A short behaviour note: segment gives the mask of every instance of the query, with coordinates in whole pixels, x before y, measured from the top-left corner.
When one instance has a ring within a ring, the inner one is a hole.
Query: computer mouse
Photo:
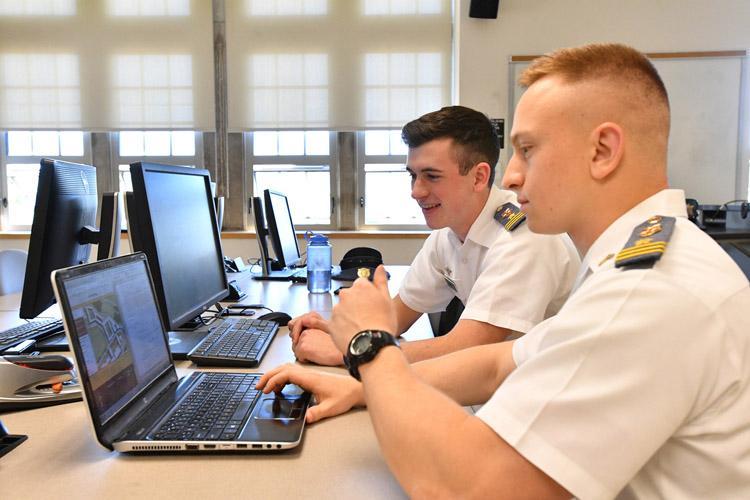
[[[257,318],[257,319],[276,322],[280,326],[286,326],[291,319],[291,316],[283,312],[278,311],[274,312],[270,312],[262,315]]]
[[[0,356],[0,409],[5,410],[29,408],[80,400],[82,396],[80,386],[74,382],[74,368],[72,362],[64,356],[60,355],[34,356],[18,355]]]

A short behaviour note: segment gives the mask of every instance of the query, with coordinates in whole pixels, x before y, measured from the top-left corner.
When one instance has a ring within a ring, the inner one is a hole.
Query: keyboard
[[[207,373],[199,385],[182,400],[172,414],[157,429],[150,437],[155,440],[234,440],[238,436],[251,413],[251,409],[260,392],[254,388],[260,376],[256,374],[229,374]]]
[[[41,319],[33,320],[7,330],[0,332],[0,353],[26,340],[40,340],[60,333],[64,333],[64,327],[61,319],[47,318],[49,319]]]
[[[275,334],[278,330],[278,326],[275,322],[256,319],[231,318],[224,320],[210,331],[206,338],[189,353],[187,358],[199,365],[257,367]]]

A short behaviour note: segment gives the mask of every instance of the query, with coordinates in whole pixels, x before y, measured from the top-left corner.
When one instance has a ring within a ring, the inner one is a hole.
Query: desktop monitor
[[[267,241],[268,232],[265,221],[266,220],[262,206],[262,201],[260,197],[252,197],[252,209],[256,233],[256,237],[259,247],[261,272],[263,276],[269,275],[271,263],[269,257]]]
[[[301,258],[287,197],[282,193],[267,189],[264,190],[265,214],[272,245],[277,261],[282,268],[288,268],[293,267],[300,263]]]
[[[25,319],[33,319],[56,302],[50,280],[51,271],[87,262],[90,254],[90,244],[98,244],[97,258],[102,259],[116,255],[119,250],[119,193],[106,193],[103,200],[100,218],[100,230],[95,229],[98,196],[97,192],[96,169],[92,166],[56,160],[42,159],[40,165],[39,178],[19,316]]]
[[[209,172],[203,169],[139,162],[130,165],[134,193],[127,197],[129,229],[133,251],[143,251],[147,256],[164,321],[171,330],[188,329],[200,326],[200,322],[195,322],[199,315],[229,294],[218,225],[211,189]]]

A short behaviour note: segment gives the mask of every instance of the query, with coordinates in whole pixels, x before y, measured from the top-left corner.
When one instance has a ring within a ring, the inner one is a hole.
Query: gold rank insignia
[[[369,268],[363,267],[357,269],[357,274],[359,278],[369,278],[371,273]]]
[[[508,232],[512,231],[525,221],[526,214],[519,209],[518,207],[511,203],[505,203],[505,204],[497,208],[494,217],[494,219],[504,227]]]
[[[651,268],[661,257],[665,250],[674,228],[675,217],[653,216],[634,229],[626,245],[617,255],[615,259],[615,267],[638,268]]]

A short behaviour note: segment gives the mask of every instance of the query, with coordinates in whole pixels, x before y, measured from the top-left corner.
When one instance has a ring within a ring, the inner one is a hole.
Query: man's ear
[[[593,179],[600,180],[604,180],[614,172],[620,164],[624,151],[624,133],[622,129],[618,124],[611,122],[605,122],[596,127],[592,132],[591,137],[594,152],[590,165],[590,172]]]
[[[491,169],[487,162],[481,162],[473,167],[474,187],[475,191],[479,191],[483,190],[487,188],[487,184],[489,180]]]

